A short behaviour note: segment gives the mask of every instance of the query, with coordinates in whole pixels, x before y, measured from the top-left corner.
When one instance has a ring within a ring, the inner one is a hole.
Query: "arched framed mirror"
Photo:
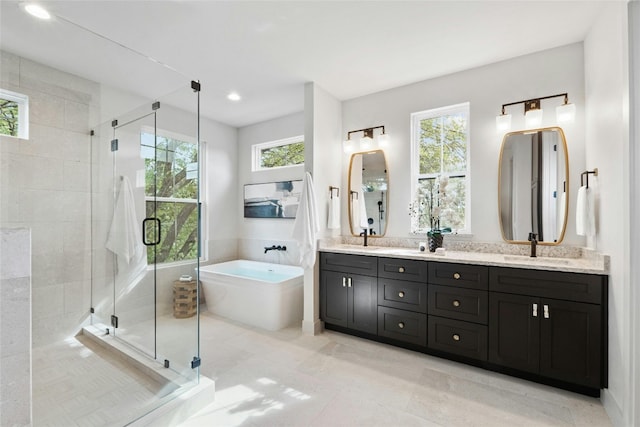
[[[351,235],[358,236],[366,229],[368,234],[372,237],[379,237],[384,236],[388,222],[388,198],[389,180],[385,156],[382,149],[368,152],[356,153],[351,156],[349,171],[349,189],[348,206]]]
[[[561,128],[555,127],[507,133],[504,137],[501,149],[499,166],[498,204],[502,238],[509,243],[529,244],[528,237],[530,233],[535,233],[540,245],[559,245],[564,237],[568,216],[569,184],[568,153],[565,135]]]

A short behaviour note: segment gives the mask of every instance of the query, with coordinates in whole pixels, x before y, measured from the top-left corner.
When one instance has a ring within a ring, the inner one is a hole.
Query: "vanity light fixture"
[[[386,147],[389,143],[389,136],[385,131],[384,125],[351,131],[347,132],[347,139],[343,143],[343,151],[346,153],[357,151],[364,151],[374,149],[376,144],[380,147]],[[364,133],[363,134],[359,141],[359,144],[356,144],[355,140],[351,138],[351,134],[360,132]],[[374,129],[381,129],[381,132],[378,136],[374,138]]]
[[[556,108],[556,119],[558,123],[564,123],[573,121],[575,117],[575,105],[569,102],[567,93],[560,94],[509,103],[502,105],[501,114],[496,117],[496,129],[498,133],[504,133],[510,130],[511,126],[511,115],[505,113],[505,107],[523,103],[524,104],[525,124],[527,128],[539,128],[542,122],[543,112],[541,105],[541,100],[559,97],[564,97],[564,103]]]

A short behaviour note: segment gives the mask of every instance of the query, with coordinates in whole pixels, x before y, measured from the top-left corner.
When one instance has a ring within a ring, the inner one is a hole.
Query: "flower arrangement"
[[[416,198],[409,206],[409,214],[412,219],[412,231],[417,232],[423,230],[428,226],[427,234],[429,237],[442,235],[444,233],[452,232],[450,227],[440,228],[440,218],[447,204],[447,193],[448,177],[439,175],[435,180],[431,180],[428,185],[421,185],[417,191]]]

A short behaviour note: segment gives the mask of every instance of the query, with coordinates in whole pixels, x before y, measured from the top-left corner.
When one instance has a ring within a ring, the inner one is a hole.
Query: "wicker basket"
[[[188,318],[194,316],[197,311],[197,282],[193,280],[191,281],[174,281],[173,288],[173,307],[174,305],[173,313],[175,318]]]

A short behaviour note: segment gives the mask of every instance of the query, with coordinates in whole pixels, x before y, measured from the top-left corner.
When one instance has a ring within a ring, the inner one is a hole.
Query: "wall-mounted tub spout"
[[[264,252],[265,254],[270,251],[272,250],[285,251],[287,250],[286,246],[280,246],[282,245],[275,246],[277,245],[273,245],[270,247],[264,247]]]

